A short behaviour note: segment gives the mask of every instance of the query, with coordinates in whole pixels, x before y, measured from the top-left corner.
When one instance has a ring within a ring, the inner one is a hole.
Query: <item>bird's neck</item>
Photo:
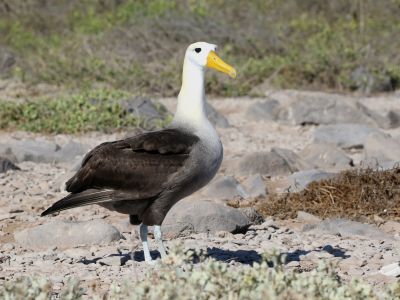
[[[201,127],[204,122],[208,121],[206,116],[205,105],[204,75],[204,68],[196,65],[186,58],[183,65],[182,84],[180,92],[178,96],[178,104],[173,123],[189,125],[196,128]]]

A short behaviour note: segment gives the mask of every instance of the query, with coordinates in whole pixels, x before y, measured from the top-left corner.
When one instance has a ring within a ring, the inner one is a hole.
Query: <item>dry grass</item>
[[[393,169],[384,171],[369,169],[360,169],[342,172],[337,176],[330,179],[311,183],[303,192],[280,195],[273,194],[266,200],[261,201],[258,206],[259,211],[264,215],[273,215],[282,218],[295,217],[297,212],[301,210],[323,217],[344,217],[358,220],[366,217],[371,220],[377,216],[384,219],[400,220],[400,168],[397,167]]]

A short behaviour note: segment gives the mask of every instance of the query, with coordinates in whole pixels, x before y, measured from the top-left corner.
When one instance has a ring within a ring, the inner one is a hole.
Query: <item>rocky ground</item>
[[[280,220],[269,217],[263,220],[253,208],[237,209],[227,205],[233,203],[252,203],[254,199],[266,202],[268,194],[303,190],[309,182],[331,177],[341,170],[365,166],[379,167],[385,169],[395,166],[400,160],[400,93],[366,98],[322,93],[287,91],[269,91],[264,98],[211,99],[210,103],[216,110],[209,113],[220,134],[224,147],[224,162],[218,175],[211,184],[191,197],[180,202],[171,211],[163,224],[167,248],[182,242],[185,248],[203,249],[209,256],[224,261],[233,268],[246,266],[260,260],[263,252],[276,248],[287,256],[286,268],[306,272],[315,268],[320,260],[331,262],[343,280],[360,278],[374,285],[376,289],[397,281],[400,274],[400,223],[393,221],[381,221],[379,226],[341,219],[322,219],[300,211],[296,219]],[[140,280],[152,267],[143,262],[143,256],[135,229],[129,225],[127,217],[96,206],[68,210],[57,215],[43,218],[39,216],[41,211],[66,194],[62,186],[79,164],[83,154],[99,143],[123,137],[132,133],[122,132],[111,134],[92,133],[76,136],[61,135],[49,136],[19,132],[0,132],[0,156],[7,159],[0,162],[0,284],[23,275],[41,274],[53,282],[56,290],[61,290],[70,278],[79,278],[87,288],[87,295],[106,292],[111,283],[126,279],[131,281]],[[172,112],[176,103],[174,99],[159,100]]]

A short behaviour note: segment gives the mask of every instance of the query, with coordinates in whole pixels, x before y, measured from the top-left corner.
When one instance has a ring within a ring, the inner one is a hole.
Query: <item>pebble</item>
[[[382,274],[388,276],[396,277],[400,276],[400,263],[398,262],[383,266],[379,271]]]
[[[14,249],[15,249],[15,245],[14,245],[10,243],[6,243],[2,245],[2,250],[5,251],[10,251]]]
[[[289,268],[295,268],[300,267],[300,262],[298,261],[291,261],[289,262],[285,265]]]
[[[67,249],[64,251],[63,252],[65,255],[71,258],[76,259],[87,258],[91,256],[91,252],[88,250],[80,248],[74,248],[70,249]]]
[[[96,262],[100,264],[102,265],[109,266],[121,266],[122,264],[122,258],[119,256],[110,256],[102,258]]]
[[[85,221],[103,217],[108,224],[115,226],[124,220],[123,232],[128,232],[128,241],[124,240],[106,242],[102,245],[80,246],[73,245],[68,249],[52,247],[50,243],[45,249],[50,247],[52,251],[33,252],[24,247],[16,246],[11,239],[13,234],[1,234],[0,278],[14,279],[20,276],[28,275],[44,270],[52,273],[47,276],[55,283],[54,290],[63,290],[63,283],[70,278],[78,277],[86,284],[96,283],[104,289],[106,285],[117,280],[123,276],[142,279],[151,269],[142,261],[133,261],[124,256],[133,249],[130,235],[131,229],[126,217],[96,206],[66,211],[47,219],[39,217],[40,211],[67,193],[54,190],[49,194],[49,189],[54,189],[56,179],[62,175],[69,174],[71,165],[22,162],[20,166],[23,172],[10,172],[0,175],[0,232],[9,232],[9,228],[13,228],[17,231],[58,220]],[[251,225],[246,234],[232,234],[226,231],[191,234],[182,239],[185,249],[202,249],[213,248],[233,256],[244,256],[250,264],[260,258],[252,252],[259,254],[277,249],[292,259],[284,267],[289,268],[298,268],[302,272],[313,271],[321,260],[336,261],[335,270],[340,278],[346,280],[358,277],[368,280],[373,277],[378,286],[396,280],[400,275],[400,256],[398,252],[400,240],[382,239],[381,233],[400,237],[400,222],[380,220],[382,225],[378,228],[376,241],[366,235],[362,236],[354,234],[346,236],[340,231],[341,236],[336,235],[337,222],[331,232],[303,232],[300,227],[306,223],[323,222],[317,217],[300,211],[297,220],[275,220],[269,217],[259,225]],[[291,129],[290,136],[286,135],[289,128],[281,125],[279,135],[262,134],[261,138],[273,143],[270,147],[279,146],[286,147],[285,143],[290,143],[294,149],[303,149],[305,138],[311,138],[311,130],[316,126],[307,126]],[[106,140],[120,138],[115,135],[96,135],[89,144],[93,146]],[[241,137],[244,133],[237,130],[234,118],[231,123],[235,126],[229,129],[231,135]],[[229,268],[247,267],[240,262],[228,258]],[[237,154],[250,153],[261,149],[243,149],[238,142]],[[347,154],[352,157],[363,157],[360,151]],[[154,240],[150,238],[151,251],[157,249]],[[140,242],[137,251],[142,255]],[[349,222],[344,222],[344,228],[348,228]],[[270,179],[263,177],[268,185]],[[240,182],[244,182],[242,177],[236,179]],[[171,246],[177,239],[169,241]],[[134,236],[134,241],[138,243],[138,238]],[[233,142],[225,139],[223,143]],[[83,135],[82,139],[90,139]],[[86,259],[85,263],[78,260]],[[232,157],[232,152],[227,155]],[[294,130],[299,134],[293,134]]]

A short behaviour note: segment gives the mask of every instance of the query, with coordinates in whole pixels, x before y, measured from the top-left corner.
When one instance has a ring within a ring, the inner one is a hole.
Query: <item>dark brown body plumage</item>
[[[210,158],[207,145],[203,145],[199,138],[195,135],[180,129],[167,129],[159,131],[150,132],[122,140],[104,143],[96,147],[86,155],[79,170],[66,184],[66,189],[70,194],[57,202],[41,214],[46,215],[59,211],[90,204],[98,204],[112,210],[131,215],[131,220],[140,221],[147,225],[160,225],[169,209],[179,200],[205,185],[215,174],[220,165],[222,157],[222,146],[221,153]],[[208,165],[204,165],[204,161],[209,161]]]

